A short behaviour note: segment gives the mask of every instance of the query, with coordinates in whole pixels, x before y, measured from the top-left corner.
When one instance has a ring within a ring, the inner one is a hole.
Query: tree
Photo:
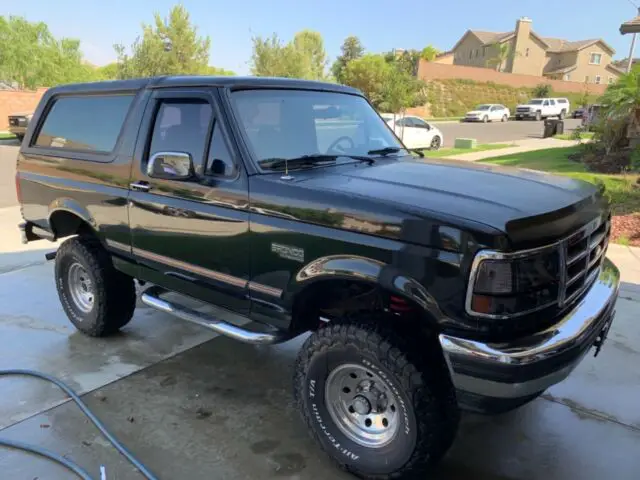
[[[550,84],[538,84],[533,90],[533,96],[539,98],[547,98],[551,96],[552,92],[552,88]]]
[[[257,76],[270,76],[316,80],[326,79],[325,71],[327,63],[327,58],[322,37],[319,33],[307,30],[296,33],[292,42],[283,43],[275,33],[269,38],[253,37],[253,49],[251,61],[251,73]]]
[[[394,63],[389,63],[384,55],[367,54],[360,58],[349,62],[344,69],[344,83],[362,91],[376,108],[397,113],[403,112],[409,107],[424,103],[424,83],[420,81]]]
[[[400,70],[410,75],[416,76],[419,64],[419,60],[421,57],[421,53],[417,50],[412,49],[408,50],[403,50],[402,52],[392,51],[385,54],[385,60]]]
[[[421,58],[426,61],[430,62],[434,60],[440,54],[440,50],[439,50],[431,45],[427,45],[429,46],[424,47],[420,53],[420,58]]]
[[[336,80],[341,83],[344,83],[343,71],[349,62],[361,58],[364,54],[364,48],[357,36],[349,36],[344,41],[341,47],[341,55],[337,57],[336,61],[333,64],[331,70]]]
[[[34,88],[40,86],[51,86],[63,83],[90,81],[98,78],[95,69],[83,62],[79,40],[67,38],[56,39],[50,32],[46,24],[42,22],[28,22],[25,18],[14,16],[5,17],[0,16],[0,80],[12,84],[16,83],[19,88]]]
[[[131,47],[131,53],[127,54],[124,45],[114,45],[118,58],[118,78],[130,78],[163,75],[192,74],[200,74],[207,73],[209,56],[210,38],[198,36],[196,27],[191,24],[188,11],[181,5],[176,5],[170,12],[168,18],[164,19],[156,12],[153,25],[142,24],[143,31],[142,36],[137,38]]]
[[[599,101],[603,106],[599,114],[600,121],[596,131],[596,138],[604,144],[607,154],[616,149],[630,132],[632,146],[637,144],[639,139],[638,125],[640,125],[640,66],[636,66],[628,73],[621,75],[616,83],[609,85]]]
[[[384,100],[384,89],[387,84],[390,73],[393,67],[382,55],[370,54],[366,54],[360,58],[350,61],[346,66],[343,72],[343,80],[345,84],[361,90],[374,106],[379,107]]]
[[[96,74],[100,80],[113,80],[118,78],[119,65],[115,62],[96,68]]]
[[[508,43],[495,43],[489,46],[494,52],[494,54],[487,62],[487,66],[492,66],[498,71],[502,71],[504,63],[506,62],[510,55],[511,51],[511,45]]]

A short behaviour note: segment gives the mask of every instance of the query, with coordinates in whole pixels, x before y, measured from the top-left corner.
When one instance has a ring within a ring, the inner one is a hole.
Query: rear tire
[[[504,115],[501,120],[503,123],[508,121],[508,116],[506,115]]]
[[[95,237],[76,237],[65,241],[58,250],[56,256],[55,271],[56,285],[61,303],[66,314],[75,327],[83,333],[93,337],[107,336],[116,332],[130,321],[133,315],[136,303],[136,295],[134,282],[132,278],[118,271],[114,268],[109,255]]]
[[[437,135],[435,136],[434,136],[432,140],[429,148],[432,150],[439,150],[440,146],[441,148],[442,141],[441,137]]]
[[[381,479],[422,478],[446,453],[454,440],[459,420],[459,410],[453,386],[437,340],[410,334],[401,334],[398,329],[384,328],[385,316],[376,314],[370,314],[343,324],[331,324],[317,331],[308,338],[297,358],[294,381],[294,394],[303,418],[317,443],[342,468],[360,477]]]

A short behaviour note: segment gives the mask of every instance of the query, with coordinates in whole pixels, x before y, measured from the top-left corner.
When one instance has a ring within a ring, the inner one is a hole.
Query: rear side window
[[[94,95],[81,97],[63,97],[56,99],[44,121],[35,141],[35,146],[41,147],[102,152],[106,153],[113,151],[133,99],[135,95]]]
[[[567,100],[565,99],[558,99],[557,102],[562,104],[567,103]]]

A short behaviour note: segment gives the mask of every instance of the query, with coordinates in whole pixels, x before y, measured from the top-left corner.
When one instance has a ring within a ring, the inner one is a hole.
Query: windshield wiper
[[[341,157],[345,157],[373,164],[376,161],[370,157],[345,154],[315,154],[311,155],[305,155],[288,159],[280,158],[270,159],[260,162],[260,168],[275,170],[285,168],[294,168],[334,163]]]
[[[396,153],[403,149],[399,147],[383,147],[385,148],[371,150],[367,152],[370,155],[378,155],[385,156],[389,154]]]

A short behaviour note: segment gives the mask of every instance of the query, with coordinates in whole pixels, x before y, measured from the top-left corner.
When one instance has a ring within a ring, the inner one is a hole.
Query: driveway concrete
[[[456,138],[473,138],[477,139],[478,143],[510,143],[532,138],[542,138],[544,126],[542,121],[513,121],[514,120],[505,123],[499,122],[494,122],[485,124],[481,123],[439,123],[435,125],[443,132],[445,142],[444,147],[452,147]],[[565,119],[565,132],[569,132],[580,125],[581,120]]]
[[[18,204],[15,189],[15,179],[17,155],[18,151],[17,141],[13,140],[9,141],[5,141],[0,140],[0,208],[16,205]]]

